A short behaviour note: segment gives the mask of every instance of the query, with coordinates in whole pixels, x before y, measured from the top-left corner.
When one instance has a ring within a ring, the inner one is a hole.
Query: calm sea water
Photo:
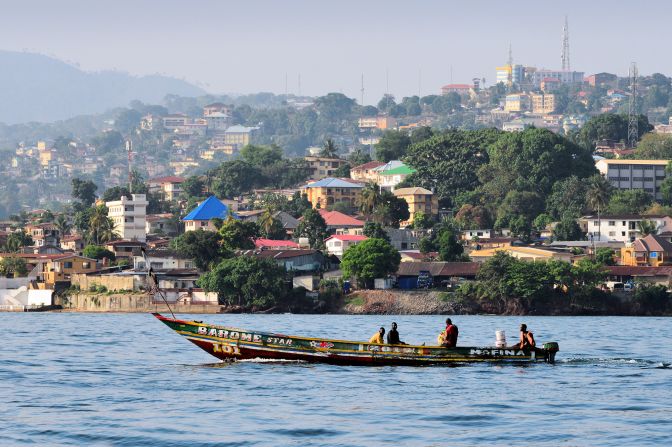
[[[0,445],[207,446],[289,445],[400,446],[476,445],[575,446],[627,446],[672,445],[672,318],[534,317],[458,316],[452,319],[459,327],[461,345],[493,345],[496,329],[505,329],[511,341],[520,322],[526,322],[539,342],[557,340],[561,347],[556,365],[498,366],[477,364],[455,367],[345,367],[296,363],[258,362],[220,363],[147,314],[0,314]],[[381,326],[397,320],[403,341],[431,343],[442,328],[444,316],[412,316],[208,315],[191,318],[239,327],[296,334],[365,340]]]

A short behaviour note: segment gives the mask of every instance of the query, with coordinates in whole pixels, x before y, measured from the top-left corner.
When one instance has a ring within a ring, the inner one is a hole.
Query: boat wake
[[[652,360],[627,358],[596,358],[574,357],[562,358],[556,360],[556,364],[575,365],[608,366],[629,366],[629,365],[647,368],[672,369],[672,363]]]

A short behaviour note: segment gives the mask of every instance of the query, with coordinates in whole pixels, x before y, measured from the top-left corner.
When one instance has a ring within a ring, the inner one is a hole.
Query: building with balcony
[[[173,201],[177,199],[182,192],[181,185],[185,180],[185,178],[177,176],[165,176],[167,177],[162,177],[151,179],[147,182],[149,191],[153,193],[159,193],[165,201]]]
[[[629,266],[646,266],[657,267],[665,265],[672,265],[672,243],[657,235],[650,234],[640,239],[636,239],[633,243],[627,245],[621,249],[621,264]]]
[[[234,146],[236,151],[239,151],[243,147],[251,143],[255,132],[260,128],[256,127],[248,127],[240,125],[235,125],[226,129],[223,134],[223,145],[230,145]]]
[[[662,200],[661,185],[667,174],[665,168],[671,160],[638,160],[616,159],[600,159],[595,164],[597,170],[617,189],[623,190],[640,189],[644,190],[657,200]]]
[[[354,180],[366,182],[378,182],[378,172],[374,169],[385,165],[385,163],[380,161],[371,161],[355,167],[350,169],[350,177]]]
[[[433,217],[437,216],[439,211],[438,206],[438,198],[433,192],[421,187],[410,187],[408,188],[398,188],[393,192],[396,197],[404,199],[408,203],[408,207],[410,216],[407,221],[401,222],[401,226],[406,226],[412,224],[417,214],[421,212],[429,217]]]
[[[624,242],[632,242],[641,237],[640,224],[643,221],[650,221],[655,225],[656,233],[662,233],[672,230],[672,217],[664,215],[624,215],[603,215],[598,219],[598,215],[585,216],[580,219],[580,223],[589,236],[597,241],[599,240],[603,241],[612,240]]]
[[[348,163],[346,160],[339,158],[333,158],[314,156],[306,156],[304,158],[310,170],[310,180],[318,180],[336,175],[336,170]]]
[[[529,95],[521,93],[514,94],[510,94],[505,97],[505,103],[504,110],[508,112],[522,112],[526,111],[530,109],[530,99]]]
[[[324,209],[336,203],[344,202],[352,206],[356,206],[362,190],[363,185],[354,181],[330,177],[308,184],[303,188],[308,199],[314,208],[319,207]]]
[[[555,103],[555,94],[532,94],[531,96],[532,112],[536,114],[550,114],[554,112],[556,104]]]
[[[376,116],[374,117],[363,117],[359,118],[358,123],[358,127],[361,129],[376,129],[383,130],[390,129],[396,126],[397,122],[393,117],[385,116]]]
[[[123,239],[145,242],[146,238],[146,208],[148,204],[145,194],[132,194],[132,199],[123,196],[117,201],[105,202],[108,209],[108,216],[114,223],[114,231]]]

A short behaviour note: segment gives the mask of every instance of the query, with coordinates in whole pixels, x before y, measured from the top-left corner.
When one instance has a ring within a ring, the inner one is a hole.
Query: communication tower
[[[628,126],[628,139],[629,147],[634,148],[637,143],[639,135],[638,128],[637,92],[638,69],[635,61],[630,64],[629,76],[630,90],[631,96],[630,96],[628,116],[629,117]]]
[[[129,139],[125,141],[125,147],[127,152],[128,168],[129,193],[132,193],[132,183],[133,179],[132,164],[132,141],[133,140]]]
[[[569,37],[568,19],[565,15],[565,21],[563,29],[562,46],[561,60],[562,64],[562,71],[571,71],[570,64]]]
[[[508,58],[507,64],[509,69],[508,72],[508,85],[511,86],[513,85],[513,62],[512,47],[510,43],[509,45]]]

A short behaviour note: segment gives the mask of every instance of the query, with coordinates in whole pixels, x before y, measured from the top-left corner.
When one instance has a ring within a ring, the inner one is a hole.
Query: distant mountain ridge
[[[135,76],[118,71],[86,72],[64,62],[44,55],[0,50],[0,123],[13,124],[33,121],[48,122],[65,119],[78,115],[99,113],[113,107],[126,106],[135,99],[148,103],[160,103],[167,93],[183,96],[199,96],[207,93],[202,89],[183,80],[159,75]]]

